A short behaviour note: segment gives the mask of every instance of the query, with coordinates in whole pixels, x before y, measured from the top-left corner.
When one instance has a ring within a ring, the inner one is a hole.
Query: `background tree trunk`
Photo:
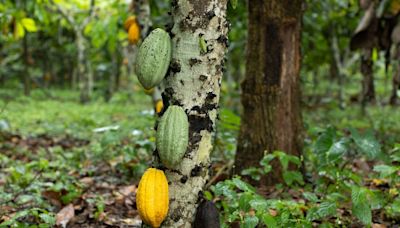
[[[22,73],[23,74],[22,77],[23,82],[24,94],[25,96],[29,96],[30,94],[31,84],[28,65],[29,65],[29,59],[28,61],[29,56],[28,43],[28,34],[25,34],[25,35],[22,40],[23,52],[24,65],[24,69]]]
[[[85,54],[86,49],[85,48],[85,39],[82,33],[84,31],[76,31],[76,42],[78,54],[78,68],[79,87],[80,91],[80,99],[81,103],[86,103],[90,101],[91,94],[92,90],[92,85],[91,74],[88,69],[87,57]]]
[[[227,49],[227,40],[228,24],[226,20],[226,14],[227,0],[173,0],[171,9],[174,24],[171,33],[173,49],[169,75],[164,79],[165,87],[162,97],[165,105],[181,105],[188,116],[190,128],[189,133],[189,145],[183,160],[176,170],[165,169],[169,182],[170,194],[170,207],[168,217],[164,223],[164,227],[191,227],[199,199],[208,178],[208,171],[210,164],[210,153],[212,149],[212,135],[215,129],[224,61],[224,56]],[[202,49],[199,44],[201,38],[206,42],[206,50]]]
[[[395,72],[393,76],[392,85],[392,91],[390,99],[390,104],[393,105],[397,105],[398,101],[398,92],[400,89],[400,62],[399,64],[400,58],[400,47],[398,44],[396,47],[396,51],[395,60],[396,68]]]
[[[361,72],[363,76],[362,84],[362,88],[361,103],[362,107],[365,107],[366,104],[375,101],[375,90],[374,83],[373,70],[372,53],[372,49],[364,49],[362,54],[361,61]]]
[[[242,170],[252,166],[259,166],[259,162],[266,153],[270,153],[276,150],[280,150],[293,155],[300,156],[302,148],[302,125],[300,103],[299,73],[300,69],[300,43],[302,8],[302,0],[249,0],[248,7],[249,15],[246,76],[242,84],[242,102],[244,110],[239,135],[237,152],[235,160],[235,173],[239,174]],[[283,181],[279,161],[275,160],[272,163],[272,171],[268,177],[263,177],[258,185],[272,186]]]

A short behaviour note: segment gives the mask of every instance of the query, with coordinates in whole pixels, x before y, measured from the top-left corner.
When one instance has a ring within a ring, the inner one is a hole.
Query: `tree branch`
[[[76,22],[73,17],[69,14],[59,5],[52,0],[49,0],[49,1],[52,5],[56,6],[57,10],[61,15],[61,16],[65,18],[69,24],[73,27],[74,30],[77,30],[79,28],[76,23]]]
[[[95,0],[91,0],[89,12],[89,16],[85,18],[81,25],[78,27],[82,30],[86,27],[88,23],[92,20],[95,15],[95,9],[94,11],[95,5]]]

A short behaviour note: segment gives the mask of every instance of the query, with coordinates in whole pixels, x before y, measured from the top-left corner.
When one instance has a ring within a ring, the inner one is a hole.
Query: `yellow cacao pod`
[[[140,38],[140,30],[139,26],[136,22],[132,24],[131,24],[129,28],[128,35],[128,40],[130,44],[137,44]]]
[[[124,24],[124,28],[128,33],[130,26],[134,23],[136,23],[136,17],[134,16],[130,16],[125,20]]]
[[[155,106],[155,110],[158,115],[162,110],[164,106],[163,105],[163,101],[161,100],[157,100]]]
[[[139,214],[143,222],[155,228],[160,227],[161,223],[165,218],[168,212],[169,200],[168,188],[168,184],[167,179],[163,171],[153,168],[149,168],[143,175],[140,181],[136,196],[136,202]]]

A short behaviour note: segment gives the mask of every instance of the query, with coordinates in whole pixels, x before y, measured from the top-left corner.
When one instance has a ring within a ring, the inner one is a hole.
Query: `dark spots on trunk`
[[[266,28],[264,36],[265,36],[265,50],[262,50],[265,55],[265,62],[264,66],[266,66],[264,70],[265,71],[265,75],[264,79],[267,85],[274,86],[280,85],[280,81],[282,65],[282,60],[280,55],[276,55],[276,53],[282,53],[282,47],[283,49],[282,41],[280,36],[279,25],[275,22],[266,22]],[[268,67],[273,66],[275,67]]]
[[[206,15],[207,11],[207,6],[209,6],[211,1],[212,0],[205,0],[201,1],[197,0],[189,0],[190,4],[192,5],[194,10],[190,13],[192,13],[196,15],[194,16],[201,17],[205,15]]]
[[[200,172],[202,171],[202,167],[200,165],[196,165],[191,171],[191,177],[199,176]]]
[[[178,81],[180,82],[183,87],[184,85],[184,81],[182,80]]]
[[[225,35],[220,35],[217,40],[218,42],[226,46],[227,48],[229,45],[228,37]]]
[[[205,81],[206,81],[208,77],[205,75],[200,75],[199,80],[204,82]]]
[[[181,214],[183,210],[184,212],[184,209],[180,206],[178,206],[173,212],[170,217],[171,217],[171,218],[174,222],[178,222],[181,218],[182,217]]]
[[[173,88],[169,87],[167,88],[165,88],[164,92],[161,94],[164,105],[164,108],[162,109],[166,110],[170,105],[175,105],[182,106],[182,102],[180,100],[174,99],[173,94],[175,93]]]
[[[190,152],[196,151],[198,147],[198,143],[200,142],[202,137],[201,136],[201,135],[197,133],[192,133],[192,131],[189,135],[189,142],[191,143],[189,143],[187,151],[192,151]],[[190,158],[190,154],[189,153],[185,153],[185,158]]]
[[[188,178],[187,174],[186,176],[185,174],[180,180],[181,183],[184,184],[187,182]]]
[[[191,115],[189,115],[190,132],[195,132],[199,133],[203,130],[206,130],[210,132],[213,132],[213,122],[208,115],[207,113],[205,116]],[[201,108],[200,111],[201,112],[202,112]]]
[[[217,97],[217,95],[216,94],[212,92],[208,92],[207,94],[206,101],[210,101]]]
[[[191,58],[189,61],[189,65],[192,67],[197,64],[201,64],[199,63],[203,62],[199,59],[195,58]]]
[[[209,20],[210,20],[215,16],[216,16],[215,12],[213,11],[208,11],[206,14],[206,15],[208,19]]]
[[[174,73],[179,73],[181,70],[181,65],[177,59],[172,59],[170,65],[170,71]]]

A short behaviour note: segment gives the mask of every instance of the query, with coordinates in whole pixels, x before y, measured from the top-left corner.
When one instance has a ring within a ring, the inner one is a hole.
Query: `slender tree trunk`
[[[245,79],[242,84],[242,102],[244,110],[238,140],[238,144],[234,171],[239,174],[242,170],[252,166],[257,167],[260,161],[266,153],[270,153],[276,150],[280,150],[292,155],[300,156],[302,149],[302,125],[300,103],[299,73],[300,69],[300,43],[302,8],[302,0],[249,0],[248,5],[249,16],[246,73]],[[283,181],[281,164],[275,159],[271,164],[273,168],[269,176],[262,178],[258,185],[272,186]]]
[[[400,45],[396,46],[396,70],[393,76],[392,85],[392,93],[390,99],[390,104],[394,106],[395,105],[397,105],[398,101],[398,93],[400,90],[400,51]]]
[[[227,47],[227,40],[228,24],[226,20],[226,14],[227,0],[173,0],[171,9],[174,24],[171,33],[173,49],[169,75],[164,79],[165,87],[162,97],[167,107],[172,104],[182,106],[189,118],[189,145],[183,160],[174,170],[165,169],[169,183],[170,193],[170,207],[168,216],[163,227],[191,227],[199,200],[208,177],[208,169],[210,165],[210,154],[212,150],[212,136],[216,126],[217,111],[219,106],[220,87],[223,73],[224,57]],[[202,50],[199,44],[200,38],[206,42],[206,50]]]
[[[31,86],[30,83],[31,83],[30,78],[28,66],[29,64],[28,57],[29,59],[28,46],[28,34],[25,34],[25,35],[22,41],[23,51],[24,64],[24,68],[22,77],[24,89],[24,95],[29,96],[31,88],[29,87]]]
[[[362,85],[361,104],[363,108],[368,103],[374,102],[375,100],[375,89],[374,84],[373,69],[372,54],[372,50],[370,49],[364,49],[362,54],[361,67],[361,72],[363,76]]]
[[[80,98],[81,103],[86,103],[90,101],[90,99],[92,91],[92,80],[91,78],[92,76],[88,68],[87,57],[85,54],[86,49],[85,46],[85,39],[82,33],[82,31],[76,31],[76,42],[78,54],[78,60],[77,58],[78,64],[78,76],[79,80]]]

